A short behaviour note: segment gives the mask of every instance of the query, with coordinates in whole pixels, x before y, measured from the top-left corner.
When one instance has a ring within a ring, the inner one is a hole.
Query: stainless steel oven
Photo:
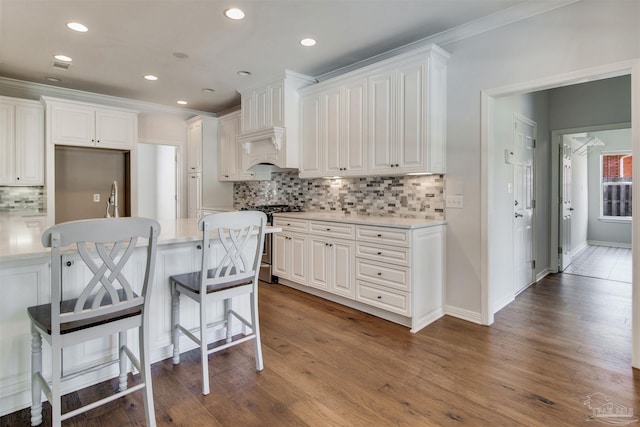
[[[277,283],[277,277],[272,275],[273,253],[272,234],[266,234],[265,236],[264,245],[261,262],[261,266],[259,276],[259,280],[269,283]],[[243,210],[258,210],[264,212],[267,216],[267,225],[273,225],[273,214],[280,212],[298,212],[302,210],[299,206],[285,205],[256,205],[240,208]]]

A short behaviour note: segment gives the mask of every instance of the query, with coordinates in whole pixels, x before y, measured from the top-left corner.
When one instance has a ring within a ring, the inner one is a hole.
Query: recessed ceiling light
[[[224,11],[225,16],[233,20],[240,20],[244,18],[245,17],[245,13],[240,9],[236,8],[231,8]]]
[[[207,93],[214,93],[215,91],[214,89],[208,88],[204,88],[203,87],[202,92]]]
[[[187,105],[187,101],[182,100],[178,100],[177,103],[181,105]]]
[[[88,30],[88,28],[82,24],[81,23],[73,22],[69,22],[71,23],[67,23],[67,27],[72,30],[79,32],[87,32]]]
[[[67,62],[72,62],[72,58],[69,57],[65,55],[59,54],[57,55],[55,55],[54,58],[60,61]]]
[[[299,41],[302,46],[309,47],[313,46],[316,44],[316,40],[315,40],[311,38],[305,38]]]
[[[158,77],[154,75],[148,74],[150,75],[146,75],[145,74],[144,79],[151,81],[155,81],[158,80]]]
[[[45,80],[52,82],[61,82],[61,79],[54,77],[47,76],[46,75]]]
[[[247,76],[251,75],[251,72],[242,70],[240,71],[238,71],[237,74],[241,76]]]

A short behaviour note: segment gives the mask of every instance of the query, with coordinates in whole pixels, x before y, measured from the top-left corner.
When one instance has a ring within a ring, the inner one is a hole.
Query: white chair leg
[[[251,308],[251,321],[253,328],[253,333],[255,334],[254,343],[254,347],[256,363],[256,371],[262,371],[264,367],[261,345],[261,338],[259,322],[258,309],[257,294],[253,293],[251,296],[250,302]]]
[[[175,283],[172,282],[171,286],[172,302],[172,331],[173,353],[173,357],[172,361],[174,365],[179,364],[180,362],[180,351],[179,344],[180,332],[177,326],[180,320],[180,294],[176,287]]]
[[[118,335],[119,343],[119,391],[123,391],[127,389],[127,363],[128,357],[125,351],[125,348],[127,344],[127,331],[120,331]]]
[[[224,300],[224,306],[226,322],[225,327],[226,325],[226,342],[229,343],[232,341],[232,323],[231,321],[233,317],[231,313],[232,307],[232,300],[233,299],[229,298]]]
[[[150,427],[155,427],[156,423],[154,403],[153,397],[152,378],[150,360],[150,354],[148,338],[148,327],[139,327],[139,339],[141,374],[145,386],[143,392],[143,396],[146,419],[146,425]]]
[[[52,426],[61,426],[61,387],[62,365],[62,348],[56,341],[55,337],[52,337],[51,353],[52,355],[52,374],[51,397],[50,403],[52,415]]]
[[[42,407],[41,396],[42,392],[40,383],[37,378],[37,374],[40,374],[42,370],[42,339],[39,333],[31,323],[31,333],[32,337],[31,350],[31,389],[32,395],[31,418],[31,425],[36,426],[42,424]]]
[[[208,366],[207,335],[206,302],[204,297],[200,301],[200,346],[201,354],[202,376],[202,394],[207,396],[210,392],[209,379]]]

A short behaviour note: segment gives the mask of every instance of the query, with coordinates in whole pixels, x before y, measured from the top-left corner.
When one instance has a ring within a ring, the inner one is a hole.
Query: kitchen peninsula
[[[25,222],[21,216],[0,215],[0,284],[2,295],[0,299],[0,338],[4,344],[0,353],[3,366],[12,368],[0,372],[0,416],[30,406],[30,358],[31,338],[27,307],[45,303],[50,300],[50,264],[49,249],[42,247],[40,239],[44,229]],[[200,245],[201,234],[197,231],[197,218],[190,218],[171,221],[160,221],[162,229],[158,241],[158,248],[153,292],[151,298],[151,360],[155,362],[171,356],[171,299],[169,281],[169,276],[199,269]],[[100,338],[65,350],[64,357],[65,370],[69,372],[87,365],[103,362],[113,359],[116,352],[116,340],[109,338]],[[81,263],[75,261],[78,255],[70,250],[66,257],[62,274],[66,281],[79,284],[91,274],[86,268],[80,268]],[[81,388],[113,376],[118,365],[114,365],[68,383],[69,389]],[[184,301],[181,316],[183,324],[194,327],[198,324],[197,306]],[[244,297],[234,305],[234,309],[244,315],[249,315],[249,299]],[[144,272],[143,264],[134,262],[124,275],[136,277]],[[222,304],[215,310],[211,310],[209,322],[222,318]],[[187,351],[195,347],[192,341],[185,339],[181,344],[181,350]],[[235,322],[234,334],[241,332],[241,322]],[[276,227],[268,227],[267,233],[282,231]],[[217,256],[219,252],[212,248],[212,256]],[[44,352],[50,351],[45,345]]]

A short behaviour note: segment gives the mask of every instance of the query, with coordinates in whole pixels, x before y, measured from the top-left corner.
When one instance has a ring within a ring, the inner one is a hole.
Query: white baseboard
[[[572,250],[571,250],[570,254],[569,254],[571,258],[575,256],[581,251],[590,245],[588,241],[585,241]]]
[[[481,315],[480,313],[452,306],[445,305],[445,314],[448,315],[477,324],[482,324],[481,319]]]
[[[536,275],[536,282],[540,281],[541,279],[554,272],[549,268],[547,268]]]
[[[494,314],[498,312],[509,304],[514,301],[515,297],[515,295],[508,295],[492,303],[492,309]]]
[[[613,247],[626,248],[631,249],[633,244],[629,243],[610,242],[600,241],[588,240],[588,245],[603,246]]]

